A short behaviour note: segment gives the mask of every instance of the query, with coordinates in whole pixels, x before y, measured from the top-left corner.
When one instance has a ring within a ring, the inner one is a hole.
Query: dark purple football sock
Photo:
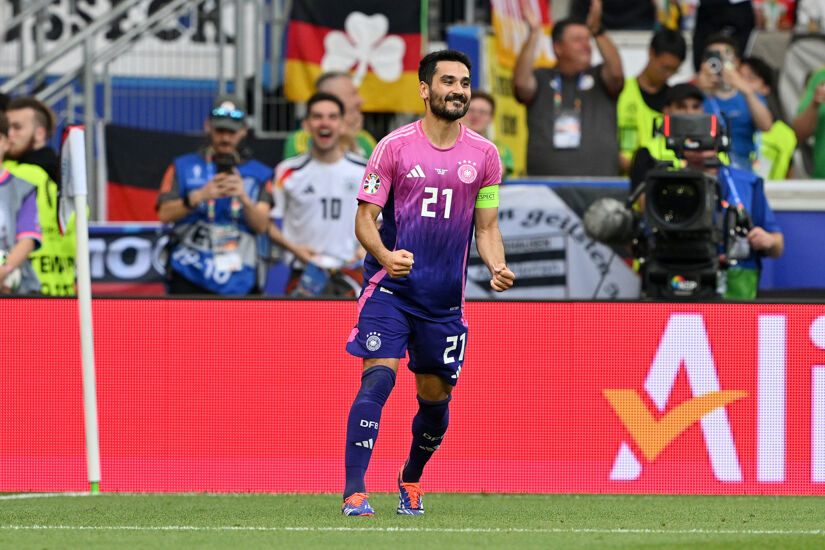
[[[414,483],[419,482],[425,465],[440,445],[449,423],[449,404],[451,397],[436,402],[426,401],[418,397],[419,405],[419,410],[413,420],[412,427],[413,439],[409,457],[402,474],[403,482]]]
[[[345,458],[346,482],[344,493],[344,499],[357,492],[365,492],[364,478],[377,437],[382,409],[394,387],[396,375],[391,368],[378,364],[366,370],[362,375],[361,386],[352,405],[348,419]]]

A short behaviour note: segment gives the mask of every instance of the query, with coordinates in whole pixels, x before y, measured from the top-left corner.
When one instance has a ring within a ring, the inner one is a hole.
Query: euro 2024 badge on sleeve
[[[364,191],[369,194],[375,194],[379,190],[381,181],[377,173],[369,173],[365,179],[363,187]]]

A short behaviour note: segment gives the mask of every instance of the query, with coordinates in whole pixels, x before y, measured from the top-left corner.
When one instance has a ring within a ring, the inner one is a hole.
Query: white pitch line
[[[25,493],[6,495],[0,495],[0,501],[5,500],[19,500],[37,498],[68,497],[74,497],[91,496],[92,494],[88,492],[60,492],[58,493]]]
[[[567,534],[638,534],[687,535],[691,534],[708,535],[802,535],[825,536],[825,530],[780,530],[758,529],[750,530],[718,529],[640,529],[558,528],[468,528],[367,527],[322,527],[256,526],[196,526],[180,525],[158,526],[83,526],[61,525],[0,525],[0,530],[26,531],[49,530],[84,531],[152,531],[263,532],[417,532],[440,533],[522,533]]]

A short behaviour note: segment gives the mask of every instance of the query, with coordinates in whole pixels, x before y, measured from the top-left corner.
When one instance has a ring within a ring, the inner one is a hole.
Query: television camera
[[[722,181],[709,174],[683,166],[686,151],[727,151],[731,139],[714,114],[675,114],[664,116],[661,125],[653,131],[664,137],[665,145],[676,155],[677,162],[659,162],[648,171],[644,180],[624,203],[612,198],[602,198],[594,202],[584,215],[585,230],[591,238],[607,244],[619,246],[630,245],[634,257],[639,261],[643,297],[680,300],[718,298],[717,279],[719,272],[749,255],[746,236],[752,225],[748,214],[738,197],[732,180],[726,169],[719,172]],[[717,155],[705,160],[706,167],[722,166]],[[727,194],[723,193],[723,185],[728,187]],[[732,204],[725,200],[726,196],[731,198]]]

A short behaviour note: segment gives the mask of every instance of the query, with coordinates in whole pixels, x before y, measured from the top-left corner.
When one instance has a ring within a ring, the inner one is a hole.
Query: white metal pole
[[[82,364],[86,447],[87,452],[88,474],[91,492],[97,494],[101,477],[96,387],[91,300],[91,290],[88,233],[87,204],[85,195],[77,195],[73,198],[75,202],[77,246],[76,256],[78,299],[80,322]]]
[[[90,260],[89,256],[87,203],[88,187],[84,132],[94,131],[94,127],[84,129],[70,128],[63,147],[62,167],[70,166],[68,173],[64,172],[61,186],[74,201],[76,237],[76,261],[79,319],[80,325],[83,392],[88,475],[91,493],[98,493],[101,476],[98,421],[91,298]]]

